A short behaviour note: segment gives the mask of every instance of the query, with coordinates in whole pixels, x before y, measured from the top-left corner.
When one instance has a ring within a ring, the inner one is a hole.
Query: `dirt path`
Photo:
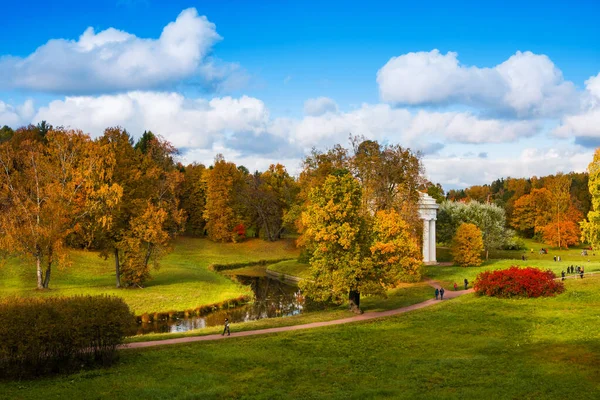
[[[351,317],[347,318],[306,324],[272,328],[239,332],[235,332],[230,336],[222,336],[218,334],[153,341],[132,343],[126,344],[121,347],[123,349],[141,348],[204,341],[208,341],[221,340],[230,338],[260,335],[289,331],[301,330],[349,323],[374,319],[396,315],[423,308],[433,305],[440,302],[440,300],[431,299],[423,302],[400,308],[386,311],[376,312],[369,312]],[[472,293],[474,289],[455,291],[449,290],[445,290],[444,301],[469,293]],[[431,280],[426,282],[435,289],[441,286],[436,282]]]

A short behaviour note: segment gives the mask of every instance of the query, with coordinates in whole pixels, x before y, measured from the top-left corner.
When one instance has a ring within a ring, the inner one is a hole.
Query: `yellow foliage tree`
[[[452,242],[451,252],[455,263],[463,267],[470,266],[479,266],[482,262],[481,254],[484,249],[482,233],[476,225],[469,223],[463,223],[458,228]]]
[[[383,287],[393,287],[402,282],[415,282],[420,280],[422,265],[422,256],[416,238],[411,233],[411,228],[394,209],[378,211],[373,224],[373,242],[370,248],[375,276],[379,276]]]

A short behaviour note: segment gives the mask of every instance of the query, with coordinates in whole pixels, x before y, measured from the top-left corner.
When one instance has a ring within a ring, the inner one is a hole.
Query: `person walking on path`
[[[435,299],[438,300],[438,297],[440,293],[440,291],[437,287],[435,290]]]
[[[468,283],[469,283],[467,279],[465,277],[464,282],[464,289],[467,290],[468,288]]]
[[[444,293],[445,291],[443,287],[441,288],[440,289],[440,300],[443,300]]]
[[[222,335],[223,337],[227,332],[227,336],[230,336],[230,326],[228,318],[226,318],[225,321],[224,325],[224,329]]]
[[[584,275],[584,268],[582,267],[580,271],[580,278],[583,279]]]
[[[457,291],[458,290],[458,286],[456,282],[454,284],[454,290]]]
[[[565,279],[565,273],[564,269],[561,273],[562,281],[566,280]]]

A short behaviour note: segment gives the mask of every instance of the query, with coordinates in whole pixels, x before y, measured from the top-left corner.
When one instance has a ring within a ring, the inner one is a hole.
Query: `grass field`
[[[351,399],[391,398],[396,399],[596,399],[600,397],[600,301],[600,278],[567,281],[567,292],[554,298],[507,300],[468,295],[403,315],[362,323],[253,337],[122,352],[122,361],[111,369],[86,371],[72,375],[29,381],[0,383],[0,397],[15,399],[77,398],[144,399],[236,398]]]
[[[148,282],[144,289],[116,289],[113,259],[103,260],[96,252],[71,251],[72,266],[54,269],[49,290],[43,292],[35,290],[35,267],[32,263],[15,260],[9,260],[0,267],[0,296],[45,296],[93,294],[108,294],[123,297],[136,314],[190,309],[205,304],[217,303],[244,295],[251,295],[251,289],[234,282],[224,276],[208,270],[209,264],[257,261],[263,259],[278,259],[297,256],[298,252],[293,244],[293,240],[270,242],[255,239],[236,244],[230,243],[226,244],[214,243],[206,239],[180,238],[175,241],[174,251],[162,260],[160,269],[152,271],[153,279]]]
[[[581,248],[577,247],[566,250],[549,249],[547,254],[539,254],[540,248],[548,246],[526,239],[525,244],[529,250],[519,251],[495,250],[490,252],[490,260],[485,262],[479,267],[437,266],[426,266],[426,276],[439,281],[448,288],[452,288],[454,281],[461,287],[465,278],[469,280],[470,284],[474,281],[477,274],[485,270],[502,269],[515,265],[521,267],[530,266],[542,269],[551,269],[557,276],[569,266],[574,265],[584,266],[586,273],[600,272],[600,252],[596,255],[594,251],[588,251],[588,256],[581,256]],[[554,261],[554,256],[560,256],[562,261]],[[522,254],[527,258],[524,262],[521,258]],[[445,254],[446,248],[440,251]]]
[[[287,260],[289,261],[284,261],[267,266],[269,270],[302,278],[306,278],[310,276],[309,272],[310,264],[301,263],[296,260]]]

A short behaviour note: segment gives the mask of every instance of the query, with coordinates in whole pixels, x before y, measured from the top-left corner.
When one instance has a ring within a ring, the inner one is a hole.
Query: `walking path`
[[[241,337],[259,335],[289,331],[308,329],[349,323],[374,319],[396,315],[423,308],[433,305],[440,302],[439,300],[431,299],[423,302],[400,308],[386,311],[376,312],[369,312],[351,317],[342,319],[289,326],[238,332],[235,333],[231,336],[223,336],[218,334],[153,341],[132,343],[126,344],[121,346],[122,349],[142,348],[175,344],[196,342],[201,341],[209,341],[220,340],[235,337]],[[473,289],[456,291],[445,290],[444,300],[455,298],[468,293],[472,293]],[[440,286],[437,282],[429,280],[427,283],[434,288],[439,288]]]

